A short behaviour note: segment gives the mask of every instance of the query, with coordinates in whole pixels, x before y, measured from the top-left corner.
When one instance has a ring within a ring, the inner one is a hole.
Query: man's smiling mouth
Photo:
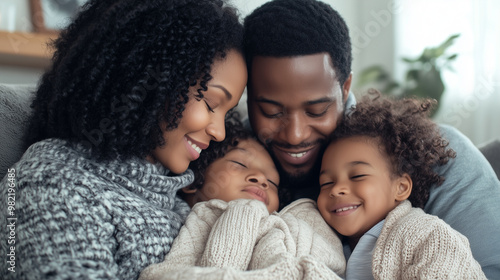
[[[307,152],[302,152],[300,153],[288,153],[289,155],[296,158],[300,158],[304,156]]]

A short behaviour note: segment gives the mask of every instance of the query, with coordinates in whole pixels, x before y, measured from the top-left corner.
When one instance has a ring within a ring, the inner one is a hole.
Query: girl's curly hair
[[[59,138],[83,143],[91,147],[92,154],[98,159],[135,156],[144,157],[157,147],[164,144],[160,122],[165,121],[169,130],[177,127],[188,99],[188,88],[199,82],[198,97],[202,97],[210,78],[211,67],[215,59],[224,59],[229,50],[236,50],[242,54],[243,28],[235,9],[227,6],[220,0],[91,0],[84,5],[74,22],[65,29],[54,43],[55,51],[51,67],[42,77],[32,106],[33,110],[27,139],[28,145],[47,138]]]
[[[382,150],[388,156],[393,175],[400,176],[405,173],[409,174],[413,182],[413,188],[409,199],[415,207],[423,208],[429,197],[429,191],[432,184],[441,185],[445,179],[434,171],[433,167],[446,164],[450,158],[454,158],[457,154],[451,149],[447,148],[449,142],[440,135],[437,125],[428,117],[429,113],[436,101],[428,99],[421,100],[413,99],[391,99],[383,96],[375,90],[371,90],[368,94],[363,97],[359,103],[352,107],[352,111],[347,114],[331,136],[331,141],[356,136],[366,136],[375,138]]]
[[[225,120],[226,132],[226,138],[220,142],[211,142],[209,147],[201,153],[199,158],[196,160],[191,162],[189,167],[194,173],[195,180],[189,187],[192,189],[201,189],[205,180],[205,172],[209,165],[218,159],[223,157],[230,151],[238,145],[240,141],[251,139],[256,139],[255,135],[251,131],[246,129],[241,122],[239,114],[235,111],[231,111],[227,116]]]

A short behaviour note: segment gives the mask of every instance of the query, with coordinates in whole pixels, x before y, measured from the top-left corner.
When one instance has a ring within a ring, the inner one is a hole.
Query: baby
[[[212,143],[209,148],[201,153],[199,159],[191,163],[190,168],[195,172],[195,181],[190,186],[183,188],[181,196],[192,207],[198,202],[207,201],[211,199],[219,199],[227,202],[238,199],[255,199],[263,202],[270,213],[277,211],[279,206],[278,187],[280,180],[278,172],[272,158],[263,146],[256,140],[251,132],[244,129],[237,119],[237,114],[228,118],[226,125],[227,134],[224,141]]]
[[[279,202],[278,196],[279,176],[272,159],[264,147],[242,125],[236,118],[230,117],[226,124],[227,135],[223,142],[211,144],[190,167],[195,172],[195,180],[193,184],[183,189],[181,195],[193,208],[167,256],[163,262],[149,266],[141,274],[140,279],[234,279],[238,278],[253,279],[317,279],[322,276],[331,279],[340,279],[338,275],[343,275],[345,268],[345,260],[342,254],[341,242],[336,234],[321,217],[314,201],[309,199],[298,200],[278,212]]]
[[[440,135],[437,127],[427,116],[433,102],[426,100],[421,102],[413,99],[395,100],[384,98],[374,91],[359,102],[335,130],[323,156],[319,180],[321,188],[317,203],[320,212],[326,222],[344,238],[344,253],[347,258],[346,279],[415,279],[419,278],[440,279],[486,279],[480,266],[473,258],[467,239],[437,217],[426,214],[422,209],[428,200],[430,187],[434,184],[440,185],[444,179],[433,171],[432,166],[446,164],[450,158],[455,158],[455,151],[446,148],[448,144]]]

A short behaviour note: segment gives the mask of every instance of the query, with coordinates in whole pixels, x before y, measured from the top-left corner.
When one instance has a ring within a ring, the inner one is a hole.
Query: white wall
[[[32,28],[30,17],[29,0],[0,0],[0,30],[12,32],[16,31],[31,32]],[[36,84],[43,70],[38,68],[21,67],[13,66],[0,65],[0,83],[9,84]]]

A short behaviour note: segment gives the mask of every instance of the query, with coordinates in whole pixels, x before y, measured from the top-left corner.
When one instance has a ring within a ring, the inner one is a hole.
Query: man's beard
[[[320,191],[319,184],[319,174],[321,166],[322,156],[325,149],[324,142],[321,142],[321,146],[320,153],[313,166],[310,170],[305,172],[291,173],[287,172],[282,166],[280,162],[276,157],[271,148],[273,142],[270,142],[266,145],[280,175],[279,193],[280,205],[280,209],[297,199],[302,198],[309,198],[316,200]]]

